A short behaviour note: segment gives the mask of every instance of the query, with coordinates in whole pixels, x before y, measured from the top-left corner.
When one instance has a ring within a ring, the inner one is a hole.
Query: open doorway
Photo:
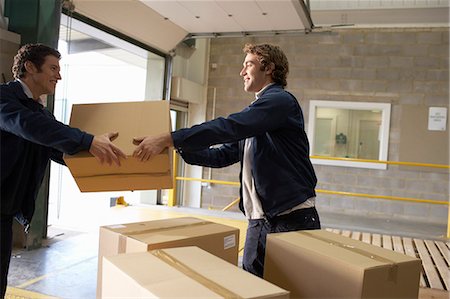
[[[59,120],[65,123],[69,122],[72,105],[82,103],[95,103],[137,101],[163,99],[163,94],[165,77],[166,58],[150,51],[137,46],[80,21],[63,15],[61,19],[60,36],[58,48],[62,55],[60,63],[62,79],[58,84],[55,95],[54,115]],[[160,195],[157,191],[113,192],[103,192],[81,193],[72,176],[67,168],[52,162],[51,166],[48,215],[48,224],[72,230],[83,231],[97,230],[106,220],[101,216],[107,213],[110,208],[111,198],[123,196],[129,204],[156,204]]]

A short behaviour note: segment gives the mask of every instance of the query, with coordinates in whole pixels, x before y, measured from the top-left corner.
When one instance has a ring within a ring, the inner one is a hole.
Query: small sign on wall
[[[447,108],[445,107],[430,107],[429,109],[428,126],[428,130],[433,131],[446,131],[447,115]]]

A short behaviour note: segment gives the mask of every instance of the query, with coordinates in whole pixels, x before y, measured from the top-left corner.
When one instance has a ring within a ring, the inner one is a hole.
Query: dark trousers
[[[4,298],[6,292],[8,271],[11,257],[12,249],[12,234],[13,216],[0,215],[0,251],[1,269],[0,294],[0,298]]]
[[[264,263],[266,244],[266,238],[268,233],[273,233],[293,231],[304,230],[320,229],[320,219],[315,207],[296,210],[286,215],[278,216],[270,220],[263,219],[249,220],[244,249],[243,260],[243,269],[262,278],[264,271]]]

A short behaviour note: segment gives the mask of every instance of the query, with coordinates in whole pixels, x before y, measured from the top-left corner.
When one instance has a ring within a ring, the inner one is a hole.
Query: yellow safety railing
[[[434,204],[449,205],[448,201],[435,200],[431,199],[418,199],[414,198],[393,196],[379,195],[374,195],[370,194],[349,192],[335,191],[316,189],[316,192],[321,193],[337,195],[342,195],[358,197],[373,198],[378,198],[392,200],[400,200],[405,201],[425,203]],[[196,178],[176,177],[175,180],[186,181],[192,181],[205,182],[219,184],[239,186],[241,184],[238,182],[233,182],[217,180],[202,179]],[[229,208],[233,205],[228,205]]]
[[[316,188],[316,192],[321,193],[337,195],[343,195],[356,197],[373,198],[392,200],[406,201],[422,203],[434,204],[447,205],[449,204],[448,201],[435,200],[429,199],[419,199],[406,197],[390,196],[380,195],[376,195],[360,193],[347,192],[337,191],[333,191],[317,189]]]
[[[178,156],[174,150],[172,155],[173,159],[173,169],[172,176],[173,188],[169,190],[168,202],[168,206],[171,207],[175,206],[176,204],[177,193],[175,192],[177,191],[176,184],[177,182],[176,177],[178,166],[177,168],[178,160]]]
[[[443,205],[447,205],[449,210],[448,217],[447,238],[450,238],[450,206],[448,201],[428,199],[421,199],[395,196],[379,195],[360,193],[316,189],[316,193],[321,193],[335,195],[381,199],[413,202]],[[348,161],[363,162],[380,163],[394,165],[399,165],[421,167],[428,167],[446,169],[450,169],[450,165],[423,163],[407,162],[385,161],[364,159],[342,158],[318,156],[310,156],[314,159],[322,159],[335,160]],[[176,181],[194,181],[236,186],[240,186],[240,182],[234,182],[219,180],[192,178],[180,177],[176,176],[176,169],[177,155],[174,155],[174,168],[173,172],[174,188],[169,194],[169,206],[175,206],[176,190]],[[221,210],[226,211],[239,202],[240,198],[237,198]]]
[[[238,182],[234,182],[219,180],[203,179],[193,178],[179,177],[174,178],[177,180],[186,181],[195,181],[211,183],[227,185],[240,186],[240,183]]]
[[[365,159],[343,158],[336,157],[320,156],[310,156],[311,159],[333,160],[345,161],[356,162],[365,162],[382,164],[397,165],[411,166],[420,167],[428,167],[437,168],[450,169],[450,165],[436,164],[425,163],[407,162],[389,161],[377,160]]]

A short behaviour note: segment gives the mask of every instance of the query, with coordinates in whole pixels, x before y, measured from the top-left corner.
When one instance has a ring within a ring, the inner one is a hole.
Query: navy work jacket
[[[225,118],[221,117],[192,127],[172,132],[174,146],[188,164],[210,167],[224,167],[240,161],[241,165],[240,179],[242,182],[242,164],[245,138],[253,137],[252,153],[253,157],[252,172],[254,178],[256,190],[267,218],[272,218],[285,211],[298,205],[314,195],[317,179],[309,157],[309,143],[304,128],[304,123],[302,111],[295,97],[290,93],[284,90],[281,85],[275,84],[268,87],[260,94],[258,99],[240,112],[232,114]],[[240,208],[243,212],[241,187],[240,193],[241,197]],[[221,147],[209,147],[220,143]]]
[[[12,216],[20,214],[30,223],[35,207],[35,200],[44,176],[46,168],[50,159],[59,163],[64,164],[62,152],[72,154],[82,150],[89,149],[94,136],[71,127],[57,121],[52,114],[36,101],[27,97],[19,81],[15,81],[0,85],[0,164],[0,174],[1,178],[0,185],[0,214]]]

